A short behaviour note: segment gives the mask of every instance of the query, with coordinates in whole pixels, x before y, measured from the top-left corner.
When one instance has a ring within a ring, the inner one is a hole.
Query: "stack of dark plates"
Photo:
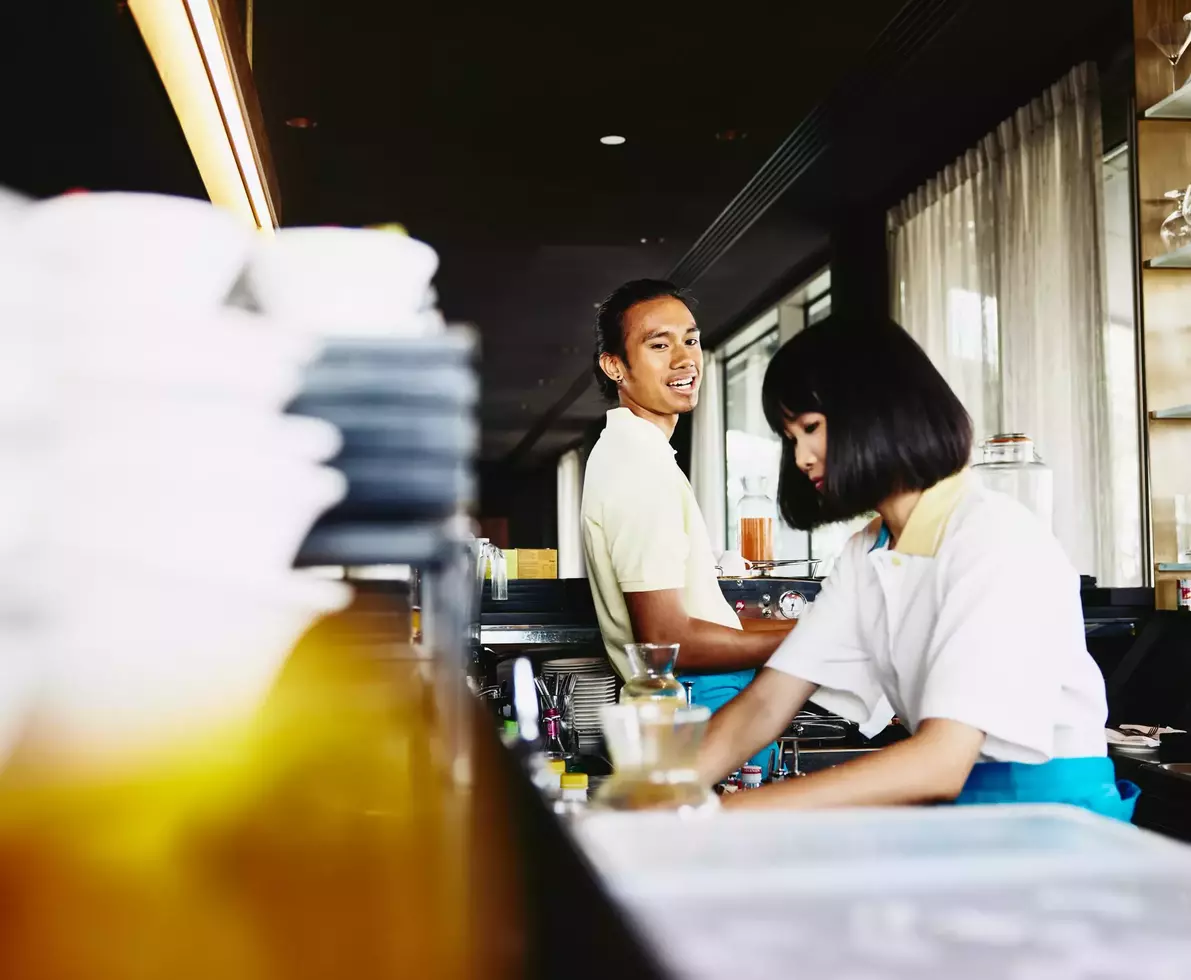
[[[426,244],[389,231],[306,228],[282,230],[255,254],[244,283],[246,300],[295,328],[318,336],[322,354],[307,368],[301,389],[288,411],[328,421],[342,431],[343,448],[330,463],[346,476],[349,490],[339,506],[324,515],[304,543],[296,564],[350,566],[389,564],[425,564],[466,536],[455,524],[474,502],[475,409],[479,388],[474,367],[475,340],[470,330],[446,327],[436,308],[431,281],[439,260]]]
[[[473,461],[477,438],[475,412],[479,389],[473,364],[474,336],[465,329],[448,329],[434,336],[410,338],[345,338],[329,340],[322,358],[309,367],[302,391],[290,411],[331,421],[343,433],[343,450],[331,463],[345,473],[349,487],[346,498],[317,524],[302,548],[298,561],[303,564],[367,565],[398,561],[415,564],[430,558],[441,539],[443,524],[473,504],[476,488]]]

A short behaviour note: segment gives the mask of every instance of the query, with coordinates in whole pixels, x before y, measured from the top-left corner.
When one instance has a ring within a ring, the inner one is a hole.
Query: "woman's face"
[[[796,464],[799,470],[805,473],[817,491],[822,492],[826,474],[827,429],[825,415],[808,411],[786,422],[785,428],[786,437],[794,444],[794,452]]]

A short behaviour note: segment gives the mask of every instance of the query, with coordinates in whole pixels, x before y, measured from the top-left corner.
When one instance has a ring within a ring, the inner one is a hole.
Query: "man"
[[[691,412],[697,404],[703,364],[698,326],[680,291],[670,282],[640,279],[621,286],[601,306],[597,315],[595,374],[604,394],[619,405],[608,413],[607,425],[587,461],[582,506],[582,522],[589,578],[608,657],[624,679],[631,675],[623,645],[633,642],[680,643],[677,674],[693,687],[693,700],[716,711],[751,682],[755,668],[765,663],[785,634],[742,631],[738,616],[720,592],[709,536],[690,484],[676,463],[670,442],[680,414]],[[753,761],[768,769],[769,750],[765,748]]]

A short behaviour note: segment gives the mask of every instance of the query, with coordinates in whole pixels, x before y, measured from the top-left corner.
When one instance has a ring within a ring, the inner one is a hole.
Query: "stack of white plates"
[[[617,679],[606,658],[600,657],[553,659],[542,664],[541,673],[547,677],[559,675],[576,675],[577,679],[566,720],[575,734],[579,751],[584,752],[594,751],[599,747],[602,733],[600,710],[602,706],[615,703],[617,694]]]
[[[250,716],[268,692],[291,647],[315,619],[348,603],[351,589],[295,571],[291,564],[315,520],[347,492],[344,474],[328,466],[343,442],[333,424],[284,412],[322,343],[302,326],[225,306],[258,241],[253,231],[204,201],[102,192],[31,202],[0,200],[0,499],[0,763],[17,730],[27,724],[42,744],[76,757],[136,753]]]

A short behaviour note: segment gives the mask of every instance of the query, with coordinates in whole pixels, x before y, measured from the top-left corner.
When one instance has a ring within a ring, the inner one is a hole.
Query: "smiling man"
[[[673,284],[658,280],[637,280],[620,287],[598,309],[595,375],[605,395],[619,406],[608,413],[607,425],[587,461],[582,507],[584,541],[591,586],[607,654],[622,678],[631,675],[623,645],[633,642],[681,643],[677,673],[693,687],[694,701],[716,711],[750,682],[755,669],[767,660],[785,634],[742,631],[738,617],[720,591],[708,533],[689,482],[677,464],[670,442],[680,414],[692,411],[697,404],[703,366],[698,325],[682,293]],[[764,749],[754,761],[767,767],[769,752]]]

